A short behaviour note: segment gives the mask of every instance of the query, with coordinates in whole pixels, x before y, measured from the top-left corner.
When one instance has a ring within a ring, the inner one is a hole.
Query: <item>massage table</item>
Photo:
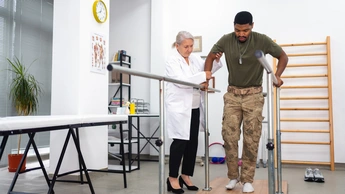
[[[95,194],[88,171],[92,171],[87,168],[79,144],[79,137],[78,132],[80,128],[105,125],[120,124],[120,135],[121,137],[120,152],[124,154],[123,133],[122,124],[127,123],[128,117],[127,115],[60,115],[58,116],[22,116],[4,117],[0,118],[0,136],[3,136],[0,146],[0,160],[1,160],[9,135],[28,134],[29,139],[22,158],[9,188],[8,193],[16,193],[13,190],[19,174],[33,170],[42,169],[43,174],[49,188],[48,194],[54,193],[53,189],[56,181],[61,181],[56,178],[69,174],[79,172],[80,174],[80,181],[73,181],[65,180],[62,182],[67,182],[88,183],[91,193]],[[36,133],[42,132],[53,131],[55,130],[68,130],[64,144],[52,179],[49,179],[36,145],[34,137]],[[69,140],[72,136],[79,158],[79,169],[74,171],[69,172],[62,174],[58,174]],[[19,172],[31,146],[34,150],[40,166],[35,168],[27,169],[23,172]],[[113,172],[119,172],[123,173],[124,185],[125,189],[127,186],[126,177],[125,162],[123,162],[122,169],[121,171],[110,170]],[[83,181],[83,171],[87,180],[88,181]]]

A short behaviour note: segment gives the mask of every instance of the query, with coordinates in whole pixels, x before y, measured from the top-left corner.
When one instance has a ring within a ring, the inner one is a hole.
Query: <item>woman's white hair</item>
[[[180,44],[184,41],[182,40],[189,39],[193,39],[194,41],[194,38],[192,34],[186,31],[181,31],[177,34],[176,39],[176,43],[178,44]]]
[[[175,45],[176,44],[180,44],[186,39],[192,39],[194,42],[194,38],[192,34],[186,31],[180,31],[176,36],[176,40],[173,44],[173,48]]]

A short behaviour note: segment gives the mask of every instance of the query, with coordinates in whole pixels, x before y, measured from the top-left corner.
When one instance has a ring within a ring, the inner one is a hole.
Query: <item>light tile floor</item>
[[[123,179],[122,174],[110,173],[91,172],[91,178],[96,194],[157,194],[159,185],[159,162],[141,162],[141,169],[127,173],[128,188],[123,188]],[[306,182],[303,180],[304,174],[305,166],[283,166],[283,180],[288,181],[288,194],[322,194],[345,193],[345,168],[339,168],[335,171],[331,171],[325,167],[319,167],[325,178],[325,183]],[[48,189],[41,171],[37,170],[20,175],[15,187],[14,191],[23,191],[31,193],[47,193]],[[69,183],[57,182],[54,189],[56,194],[84,194],[91,193],[87,184],[82,185],[75,183]],[[0,168],[0,194],[5,194],[10,186],[14,173],[9,173],[6,168]],[[201,166],[197,162],[195,169],[195,174],[192,179],[195,185],[202,189],[205,185],[205,168]],[[210,181],[218,177],[226,177],[226,164],[210,164]],[[268,173],[266,168],[259,167],[256,171],[255,180],[263,179],[267,180]],[[191,193],[197,193],[194,191],[184,190],[186,194]],[[165,167],[165,174],[168,175],[168,169],[166,164]],[[224,190],[224,193],[229,193]]]

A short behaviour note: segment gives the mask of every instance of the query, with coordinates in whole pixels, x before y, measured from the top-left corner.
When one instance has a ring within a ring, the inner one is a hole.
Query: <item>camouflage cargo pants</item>
[[[262,111],[264,103],[264,98],[262,92],[253,94],[236,94],[232,92],[227,92],[224,96],[224,107],[222,129],[222,133],[226,155],[226,159],[228,170],[228,179],[236,179],[240,178],[240,182],[247,182],[252,183],[255,172],[258,147],[262,129],[262,119],[263,121]],[[239,178],[238,157],[238,142],[240,139],[242,120],[243,122],[243,143],[242,160],[241,175]]]

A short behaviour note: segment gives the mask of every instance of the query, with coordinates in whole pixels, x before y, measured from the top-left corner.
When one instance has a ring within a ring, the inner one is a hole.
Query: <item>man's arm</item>
[[[204,71],[210,71],[212,70],[213,62],[216,58],[217,58],[216,53],[210,52],[207,57],[205,61],[205,64]]]
[[[276,87],[280,87],[284,83],[281,79],[280,77],[285,69],[287,65],[288,61],[288,58],[285,52],[283,50],[278,58],[277,56],[278,61],[277,70],[275,74],[276,78],[277,76],[278,84],[275,84]]]

